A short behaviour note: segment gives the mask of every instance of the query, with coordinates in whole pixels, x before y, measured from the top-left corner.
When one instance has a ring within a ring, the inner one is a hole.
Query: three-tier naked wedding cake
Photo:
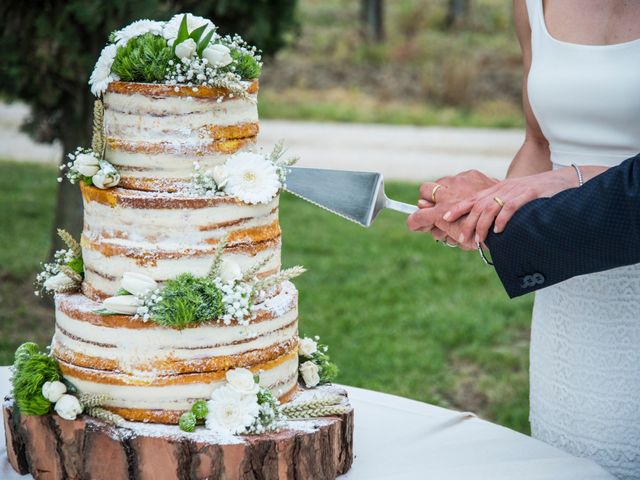
[[[300,267],[281,269],[281,233],[278,218],[278,200],[291,160],[284,159],[282,147],[266,154],[256,149],[259,54],[237,36],[220,36],[211,21],[185,13],[165,22],[140,20],[114,33],[101,55],[90,81],[96,100],[92,148],[78,148],[65,164],[66,176],[81,189],[84,203],[84,226],[79,243],[63,230],[60,234],[67,245],[37,278],[41,288],[55,294],[55,333],[48,353],[29,342],[16,351],[12,397],[4,405],[9,460],[16,470],[42,478],[118,478],[118,457],[123,456],[123,478],[334,478],[351,466],[352,412],[343,391],[329,384],[337,370],[316,338],[298,339],[298,292],[290,280],[304,270]]]

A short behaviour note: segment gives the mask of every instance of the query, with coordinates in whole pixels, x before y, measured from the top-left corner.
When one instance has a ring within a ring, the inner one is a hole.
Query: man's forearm
[[[509,222],[503,234],[489,234],[486,243],[491,252],[496,269],[509,295],[515,297],[565,280],[574,276],[600,271],[640,262],[640,157],[636,156],[594,178],[581,187],[564,191],[550,198],[538,199],[522,207]]]

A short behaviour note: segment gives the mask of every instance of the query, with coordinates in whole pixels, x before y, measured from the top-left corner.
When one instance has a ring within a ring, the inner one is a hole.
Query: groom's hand
[[[422,208],[410,215],[407,221],[408,228],[413,231],[430,232],[436,240],[443,240],[447,239],[447,242],[452,244],[457,242],[455,239],[459,238],[461,231],[461,225],[464,217],[455,222],[447,222],[441,217],[453,206],[455,202],[438,203],[434,206]],[[466,242],[458,245],[461,249],[473,250],[476,248],[475,243],[470,242]]]

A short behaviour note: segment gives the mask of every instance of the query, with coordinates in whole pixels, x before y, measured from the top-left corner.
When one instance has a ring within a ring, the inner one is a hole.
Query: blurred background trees
[[[66,154],[79,146],[89,146],[93,101],[87,81],[100,52],[111,32],[137,19],[146,18],[164,20],[179,12],[187,12],[213,19],[223,33],[239,33],[248,41],[262,49],[266,55],[272,54],[284,45],[287,35],[293,30],[295,0],[221,0],[217,1],[171,0],[46,0],[39,2],[2,2],[0,9],[0,21],[4,30],[0,43],[2,55],[2,73],[0,77],[0,95],[7,100],[18,99],[30,104],[32,115],[25,127],[40,141],[49,142],[59,138]],[[59,188],[55,224],[78,237],[82,226],[82,204],[78,188],[64,181]]]

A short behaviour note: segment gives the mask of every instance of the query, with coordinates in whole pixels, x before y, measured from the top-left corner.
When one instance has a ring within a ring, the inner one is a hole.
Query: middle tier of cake
[[[83,393],[108,396],[105,407],[121,415],[128,420],[176,423],[181,413],[189,408],[194,401],[209,398],[213,390],[224,383],[226,370],[243,367],[260,374],[260,384],[271,390],[281,401],[285,401],[296,389],[298,373],[297,292],[292,283],[286,282],[265,301],[255,306],[255,316],[248,326],[213,322],[180,330],[165,327],[133,317],[117,315],[103,315],[95,312],[102,306],[81,294],[60,294],[56,296],[56,327],[52,345],[52,353],[59,362],[61,373]]]
[[[103,190],[81,184],[84,203],[84,228],[81,240],[85,270],[85,276],[82,288],[85,295],[95,300],[115,295],[124,272],[144,273],[160,283],[188,271],[196,276],[205,276],[211,267],[216,249],[221,239],[227,234],[227,244],[222,257],[235,261],[244,272],[260,262],[266,262],[257,274],[261,277],[278,272],[280,267],[281,233],[278,218],[278,196],[266,204],[246,204],[227,196],[195,197],[177,193],[146,192],[118,188]]]

